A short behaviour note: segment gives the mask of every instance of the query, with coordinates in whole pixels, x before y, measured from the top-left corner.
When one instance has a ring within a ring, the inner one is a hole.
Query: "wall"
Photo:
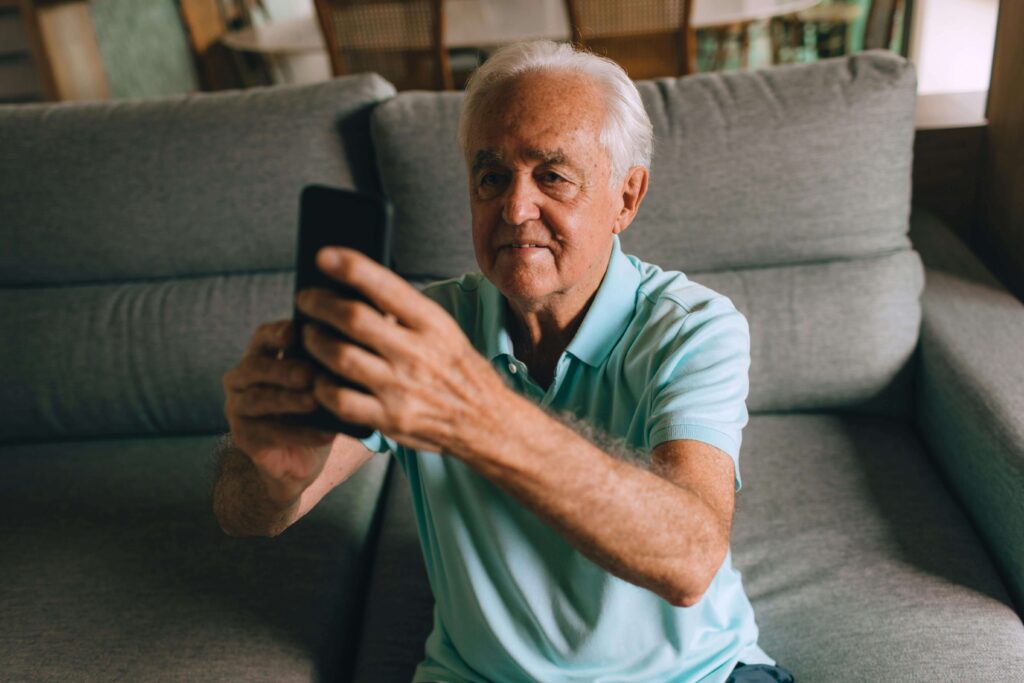
[[[909,58],[915,63],[918,72],[919,92],[924,94],[932,93],[982,91],[987,89],[991,67],[999,0],[914,0],[909,49]],[[1020,4],[1022,0],[1006,0],[1003,4]]]

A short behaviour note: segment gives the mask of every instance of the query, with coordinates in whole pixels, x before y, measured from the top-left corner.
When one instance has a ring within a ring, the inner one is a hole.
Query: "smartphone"
[[[323,288],[333,290],[341,296],[369,303],[368,299],[355,290],[341,284],[321,271],[316,265],[316,253],[325,246],[341,246],[357,250],[385,266],[389,266],[392,210],[390,204],[384,197],[352,190],[334,188],[318,185],[308,185],[301,191],[300,202],[295,287],[295,294],[306,288]],[[290,422],[361,438],[369,436],[373,431],[368,426],[344,422],[321,406],[315,412],[288,415]],[[308,316],[293,307],[293,318],[297,332],[295,344],[286,352],[288,356],[304,358],[334,378],[341,385],[365,391],[365,389],[335,374],[311,355],[302,343],[302,328],[309,320]],[[339,338],[346,339],[341,333],[333,331]]]

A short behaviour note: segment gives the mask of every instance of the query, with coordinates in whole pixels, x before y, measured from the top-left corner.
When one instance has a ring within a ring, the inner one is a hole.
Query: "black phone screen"
[[[387,200],[377,195],[310,184],[302,190],[300,202],[295,289],[295,293],[307,288],[323,288],[333,290],[343,297],[370,302],[358,292],[337,282],[317,268],[315,258],[320,249],[326,246],[341,246],[358,250],[385,266],[389,265],[391,210]],[[373,432],[366,426],[343,422],[325,409],[319,407],[315,412],[288,416],[289,421],[325,430],[344,433],[357,438],[364,438]],[[294,307],[293,313],[297,334],[296,343],[288,351],[289,355],[306,358],[324,372],[330,373],[338,384],[357,389],[362,388],[334,374],[308,353],[301,342],[302,327],[309,318]]]

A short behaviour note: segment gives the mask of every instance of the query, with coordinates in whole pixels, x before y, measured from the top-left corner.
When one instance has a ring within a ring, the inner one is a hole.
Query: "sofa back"
[[[308,182],[378,191],[368,130],[371,107],[395,91],[377,76],[356,76],[310,86],[284,87],[150,101],[5,107],[0,116],[0,315],[5,323],[0,348],[0,440],[157,433],[207,433],[225,430],[220,376],[237,361],[258,323],[290,316],[298,195]]]
[[[649,192],[632,227],[622,236],[623,250],[668,269],[675,269],[729,296],[752,324],[751,411],[844,409],[906,415],[909,398],[906,369],[917,340],[923,279],[920,263],[907,238],[916,81],[910,64],[889,52],[869,52],[815,64],[746,72],[718,73],[637,83],[654,126],[655,148]],[[450,277],[477,268],[472,247],[465,166],[454,140],[461,93],[402,93],[374,110],[372,128],[383,190],[395,202],[394,268],[414,281]]]

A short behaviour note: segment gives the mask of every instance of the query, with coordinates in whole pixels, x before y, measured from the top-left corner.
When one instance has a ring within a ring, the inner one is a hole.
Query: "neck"
[[[593,293],[584,306],[571,310],[547,308],[526,308],[513,302],[508,302],[509,333],[512,339],[516,355],[530,366],[532,360],[551,358],[557,360],[567,347],[578,329],[594,296]]]
[[[582,287],[548,296],[541,300],[516,299],[505,297],[507,326],[513,345],[515,356],[526,364],[532,377],[546,388],[552,379],[557,362],[577,332],[599,289],[610,263],[611,249],[608,258],[594,270],[597,279]]]

